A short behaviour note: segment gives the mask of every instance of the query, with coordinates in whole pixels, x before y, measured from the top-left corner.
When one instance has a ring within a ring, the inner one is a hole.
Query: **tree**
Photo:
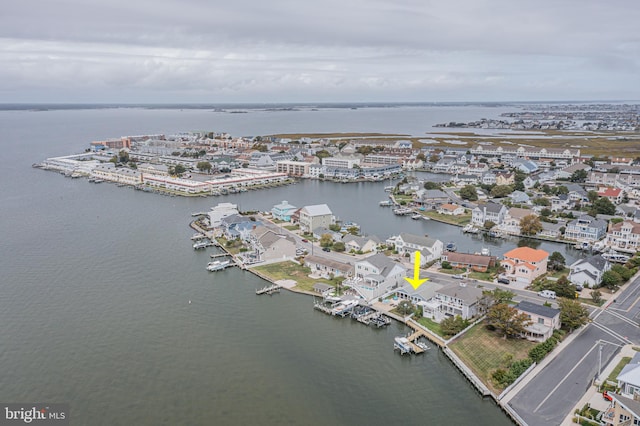
[[[616,208],[614,204],[606,197],[601,197],[595,201],[592,206],[590,213],[594,217],[596,214],[613,215],[615,214]]]
[[[517,308],[512,307],[505,303],[499,303],[490,308],[487,314],[487,320],[488,324],[497,330],[502,334],[504,339],[511,336],[517,336],[522,334],[526,331],[526,327],[530,325],[531,321],[526,314],[518,312]]]
[[[615,271],[610,270],[603,273],[602,278],[601,285],[612,291],[617,290],[619,286],[622,282],[622,277]]]
[[[538,216],[534,214],[529,215],[525,216],[520,220],[520,229],[522,235],[535,235],[543,229],[540,220]]]
[[[461,331],[468,326],[468,321],[464,320],[460,315],[453,317],[448,317],[441,321],[440,326],[442,332],[447,336],[452,336],[457,334]]]
[[[186,172],[186,168],[182,165],[180,164],[176,164],[171,170],[170,168],[170,172],[172,169],[172,174],[176,175],[177,176],[181,176]]]
[[[257,143],[252,146],[252,149],[256,150],[260,152],[267,152],[268,150],[268,149],[267,145],[261,143]]]
[[[201,161],[203,162],[198,162],[196,166],[198,169],[198,170],[209,173],[211,171],[212,167],[211,163],[207,161]]]
[[[119,162],[125,164],[129,162],[129,153],[125,150],[120,150],[119,153],[118,158]]]
[[[492,221],[490,220],[486,220],[483,225],[485,229],[489,230],[493,228],[496,224]]]
[[[333,250],[339,252],[344,252],[345,250],[345,245],[342,241],[338,241],[333,244],[332,247]]]
[[[547,289],[555,291],[557,296],[561,297],[565,297],[571,299],[576,299],[576,289],[568,279],[566,276],[562,276],[556,281],[549,285]]]
[[[323,247],[330,247],[333,243],[333,239],[331,235],[329,234],[322,234],[320,240],[320,246]]]
[[[584,183],[586,180],[588,176],[588,174],[586,170],[575,170],[577,171],[573,172],[569,179],[572,182],[580,183]]]
[[[560,318],[563,328],[567,328],[570,332],[587,323],[589,314],[587,310],[579,301],[562,298],[558,302],[560,309]]]
[[[590,202],[592,203],[596,201],[599,197],[597,191],[593,190],[591,190],[587,192],[587,197],[589,201]]]
[[[433,163],[437,163],[440,159],[440,157],[438,155],[434,154],[429,157],[429,162]]]
[[[622,282],[625,282],[629,280],[634,274],[630,269],[622,265],[616,264],[612,266],[610,270],[616,272],[621,278]]]
[[[543,206],[550,206],[551,204],[551,203],[547,198],[539,197],[538,197],[533,199],[533,203],[534,205]]]
[[[552,269],[558,271],[564,269],[566,260],[563,255],[559,252],[558,251],[554,251],[550,256],[548,260],[548,266]]]
[[[504,290],[500,288],[496,288],[490,291],[485,289],[482,293],[492,299],[494,305],[495,304],[507,303],[512,301],[515,296],[515,293],[509,290]]]
[[[548,208],[544,207],[540,212],[540,215],[543,217],[548,217],[552,215],[552,211]]]
[[[331,231],[338,232],[340,231],[341,227],[339,224],[334,223],[329,225],[329,228]]]
[[[421,153],[417,154],[416,159],[424,162],[427,160],[425,154],[423,152],[419,152]]]
[[[408,300],[404,300],[399,303],[397,307],[397,311],[404,316],[405,316],[411,313],[415,310],[415,306]]]
[[[601,299],[602,293],[598,290],[594,290],[592,291],[591,292],[591,297],[594,303],[598,304],[599,305],[602,301],[602,297]]]
[[[497,185],[491,189],[490,194],[492,197],[501,198],[505,197],[513,192],[513,188],[511,186],[507,185]]]
[[[113,155],[109,160],[109,162],[111,162],[115,164],[119,163],[118,162],[118,157],[115,155]]]
[[[430,181],[426,181],[424,185],[424,189],[429,190],[439,189],[440,187],[440,185],[438,183]]]
[[[461,188],[459,193],[461,198],[471,201],[475,201],[478,199],[476,187],[472,185],[467,185]]]
[[[317,157],[321,160],[324,158],[331,157],[331,155],[328,151],[324,150],[321,150],[315,153],[316,158]]]

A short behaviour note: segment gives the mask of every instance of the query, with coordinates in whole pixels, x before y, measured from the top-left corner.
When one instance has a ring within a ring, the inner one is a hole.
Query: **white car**
[[[556,294],[555,291],[549,290],[543,290],[539,292],[538,291],[538,295],[545,298],[554,299],[556,298]]]

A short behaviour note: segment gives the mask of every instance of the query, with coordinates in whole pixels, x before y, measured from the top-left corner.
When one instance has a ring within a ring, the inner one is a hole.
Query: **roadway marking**
[[[535,413],[552,395],[564,382],[578,367],[582,362],[600,343],[595,343],[593,347],[585,354],[565,376],[548,394],[542,401],[533,411]]]
[[[634,326],[638,326],[638,323],[633,321],[622,315],[616,312],[610,311],[612,310],[607,310],[607,313]]]
[[[625,337],[602,325],[598,323],[593,323],[593,325],[610,335],[615,338],[619,340],[628,344],[633,344],[633,342],[632,342]]]

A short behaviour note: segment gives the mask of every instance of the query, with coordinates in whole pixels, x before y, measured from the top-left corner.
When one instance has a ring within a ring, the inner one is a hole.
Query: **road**
[[[531,426],[560,424],[584,394],[598,374],[600,367],[604,368],[619,350],[621,345],[629,344],[640,345],[640,329],[637,324],[640,316],[640,278],[636,278],[617,298],[615,302],[605,309],[592,309],[591,314],[591,321],[571,343],[550,362],[541,372],[532,379],[509,401],[509,405]]]

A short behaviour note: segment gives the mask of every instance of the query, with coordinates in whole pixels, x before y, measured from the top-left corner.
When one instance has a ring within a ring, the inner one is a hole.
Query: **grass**
[[[612,371],[609,375],[607,380],[609,380],[615,382],[617,377],[625,366],[631,361],[631,357],[623,357],[621,360]]]
[[[244,247],[242,243],[238,241],[234,240],[231,240],[231,244],[229,245],[228,246],[229,240],[223,237],[218,237],[216,240],[220,243],[222,247],[224,247],[227,251],[233,255],[240,253],[240,248]]]
[[[471,222],[471,214],[466,214],[455,216],[451,215],[441,214],[437,212],[432,210],[428,210],[424,214],[432,219],[451,224],[462,226],[467,224]]]
[[[286,262],[273,263],[271,264],[258,266],[253,269],[270,278],[274,281],[287,279],[291,279],[297,282],[296,289],[313,292],[313,285],[319,282],[331,285],[335,287],[344,279],[340,278],[334,278],[333,280],[321,279],[313,279],[308,276],[311,272],[310,268],[302,266],[292,261],[284,261]]]
[[[496,387],[491,378],[492,373],[499,368],[507,369],[509,365],[508,358],[512,357],[512,361],[528,358],[528,352],[536,343],[521,339],[504,339],[494,332],[487,329],[484,323],[480,323],[472,328],[449,346],[460,358],[492,391],[499,393],[503,388]]]
[[[440,324],[430,319],[425,317],[421,317],[421,318],[417,320],[417,322],[438,335],[444,338],[445,338],[445,336],[441,329]]]
[[[299,225],[285,225],[284,228],[290,231],[300,230],[299,229]]]

